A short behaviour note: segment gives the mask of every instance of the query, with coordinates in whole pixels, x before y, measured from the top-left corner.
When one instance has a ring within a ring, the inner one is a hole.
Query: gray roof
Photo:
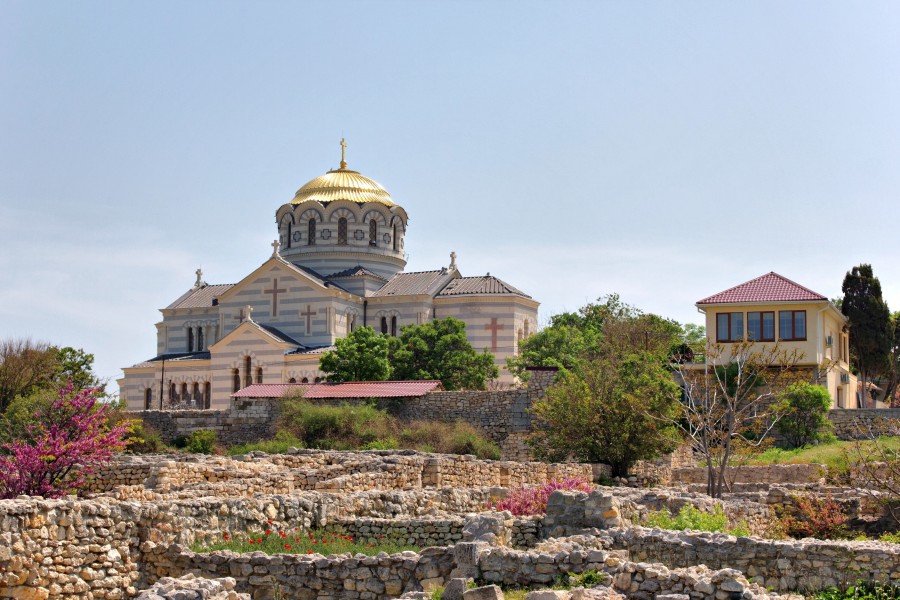
[[[437,296],[477,295],[496,294],[512,294],[528,298],[532,297],[496,277],[489,275],[484,276],[468,277],[462,277],[451,280]]]
[[[213,299],[224,293],[236,284],[221,284],[211,285],[203,283],[200,287],[193,287],[168,306],[167,309],[186,308],[201,308],[213,306]]]
[[[389,281],[387,279],[359,265],[330,275],[329,274],[328,279],[343,278],[371,277],[383,282]]]
[[[327,351],[336,350],[336,346],[332,345],[327,346],[310,348],[305,347],[296,349],[292,351],[286,352],[286,354],[299,355],[310,354],[323,353]]]
[[[152,366],[154,362],[167,361],[202,360],[210,360],[210,351],[198,351],[200,352],[167,353],[161,354],[140,363],[135,364],[130,368],[139,368]]]
[[[448,274],[445,270],[399,273],[395,275],[380,289],[371,296],[375,297],[427,294],[433,294],[438,291],[437,287]]]
[[[303,345],[278,329],[269,325],[258,323],[251,320],[250,322],[260,328],[272,335],[281,341],[303,347]]]

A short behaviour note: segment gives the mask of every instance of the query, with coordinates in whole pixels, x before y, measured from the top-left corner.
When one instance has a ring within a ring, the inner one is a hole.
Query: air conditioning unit
[[[841,373],[840,376],[840,380],[842,384],[848,384],[850,380],[850,375],[847,373]]]
[[[825,345],[829,347],[833,346],[833,336],[829,335],[827,335],[825,341]]]

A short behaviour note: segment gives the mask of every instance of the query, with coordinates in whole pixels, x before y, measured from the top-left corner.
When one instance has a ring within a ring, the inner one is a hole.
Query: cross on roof
[[[278,256],[279,252],[280,243],[279,240],[274,240],[271,245],[273,248],[273,252],[272,257]]]
[[[346,156],[346,152],[347,144],[344,138],[342,137],[340,144],[342,148],[342,156],[340,166],[341,169],[346,169],[347,167]]]

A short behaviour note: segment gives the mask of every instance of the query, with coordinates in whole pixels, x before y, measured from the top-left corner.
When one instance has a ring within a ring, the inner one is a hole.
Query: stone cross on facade
[[[451,261],[450,262],[449,269],[453,270],[454,269],[456,268],[456,261],[457,255],[455,251],[451,251],[450,256]]]
[[[264,293],[272,295],[272,311],[271,313],[273,317],[277,317],[277,302],[278,294],[288,291],[285,289],[278,289],[278,279],[274,277],[273,282],[273,288],[269,290],[263,290]]]
[[[199,287],[203,282],[202,281],[202,270],[198,268],[196,272],[197,279],[196,277],[195,287]]]
[[[491,351],[496,352],[497,350],[498,332],[504,329],[504,324],[498,324],[498,319],[495,317],[491,319],[491,323],[484,326],[485,331],[491,331]]]
[[[280,244],[279,240],[274,240],[271,245],[273,248],[273,252],[272,257],[275,257],[279,255],[279,250]]]
[[[310,305],[307,305],[306,311],[300,313],[300,316],[306,317],[306,332],[308,336],[311,332],[311,318],[317,314],[317,311],[313,311]]]

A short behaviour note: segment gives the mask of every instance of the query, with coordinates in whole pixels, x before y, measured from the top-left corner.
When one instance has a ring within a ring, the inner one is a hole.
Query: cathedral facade
[[[120,393],[130,410],[193,408],[227,408],[232,393],[252,383],[313,382],[325,376],[318,368],[320,356],[356,327],[368,326],[387,335],[398,336],[401,327],[451,316],[466,322],[467,337],[475,349],[493,353],[503,382],[513,382],[505,360],[517,352],[519,342],[535,331],[539,302],[491,274],[463,277],[456,265],[456,254],[451,252],[449,264],[431,271],[405,272],[404,240],[408,224],[407,213],[380,184],[348,168],[343,151],[340,167],[306,183],[274,214],[278,233],[271,257],[236,284],[207,284],[198,269],[195,284],[162,311],[162,321],[157,324],[157,345],[155,357],[124,369],[124,377],[119,380]]]

